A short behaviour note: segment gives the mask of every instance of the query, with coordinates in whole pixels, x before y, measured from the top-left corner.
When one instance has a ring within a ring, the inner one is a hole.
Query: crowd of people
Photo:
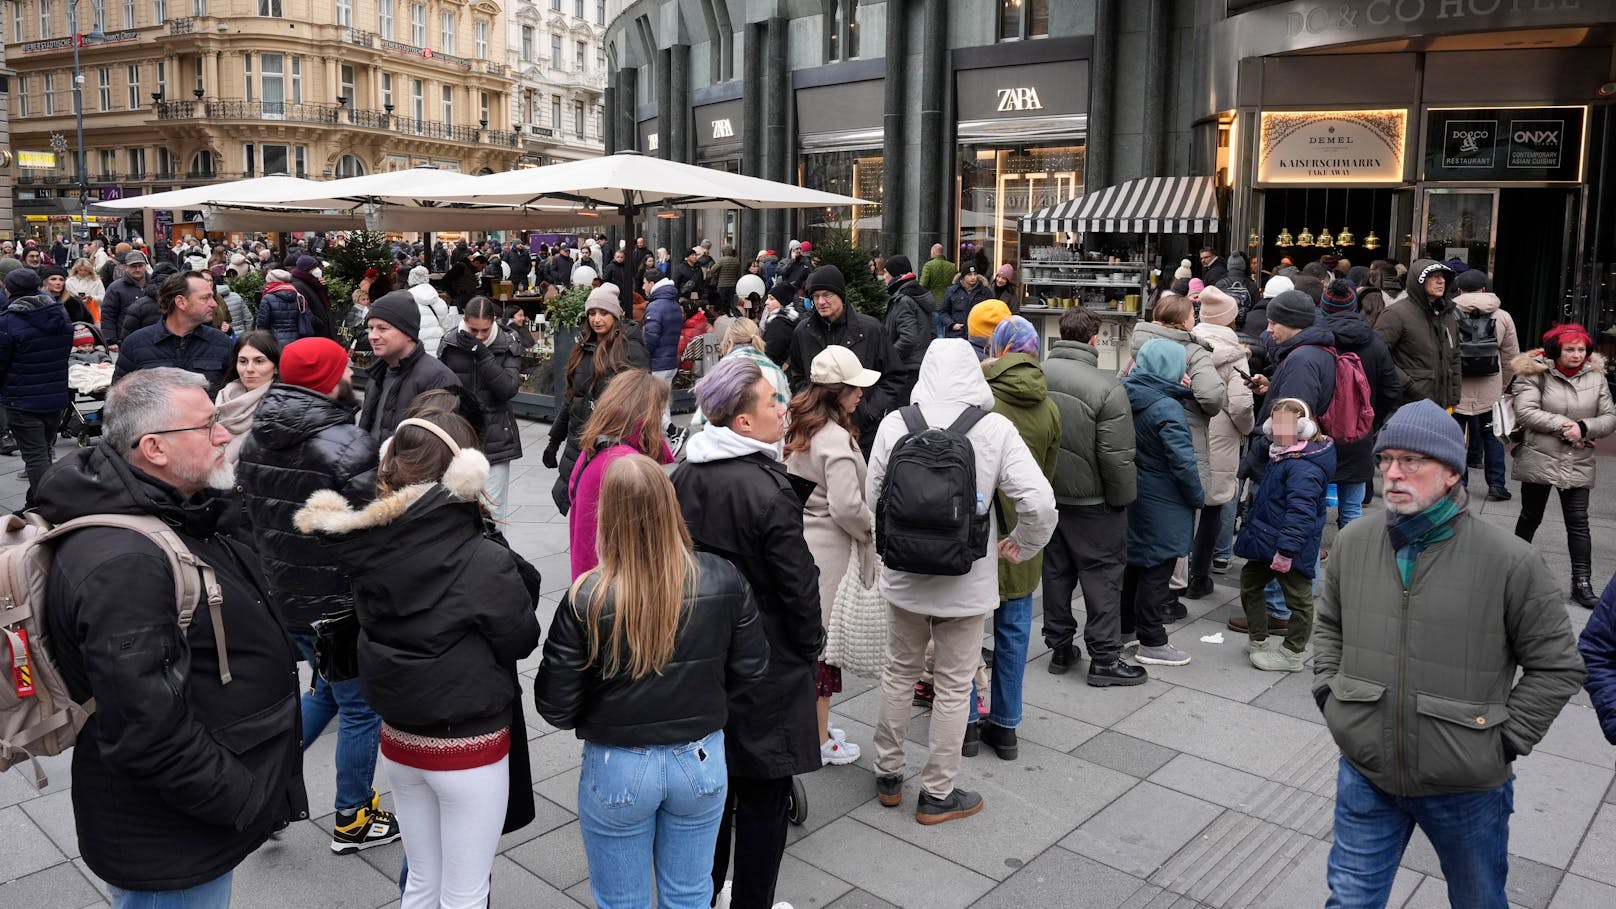
[[[1597,440],[1616,432],[1605,364],[1581,325],[1555,325],[1532,350],[1482,274],[1453,263],[1320,262],[1254,275],[1244,257],[1206,250],[1163,283],[1126,345],[1121,372],[1100,367],[1100,319],[1082,307],[1063,313],[1054,338],[1020,315],[1013,268],[932,252],[918,273],[901,253],[871,261],[890,297],[883,318],[856,309],[842,272],[793,239],[784,258],[699,245],[678,259],[626,242],[600,267],[603,237],[549,247],[401,248],[395,273],[370,275],[354,292],[373,358],[361,403],[312,243],[277,261],[267,249],[166,248],[182,264],[161,278],[140,250],[91,250],[113,273],[63,277],[101,280],[100,325],[118,354],[100,441],[49,463],[74,317],[36,269],[1,259],[0,397],[29,471],[28,505],[53,524],[100,513],[159,517],[211,572],[206,603],[175,603],[176,574],[163,550],[129,527],[90,527],[63,537],[46,584],[45,628],[73,700],[93,704],[73,752],[74,806],[85,860],[121,905],[227,905],[233,867],[290,821],[308,817],[299,756],[336,719],[334,853],[404,840],[403,906],[483,906],[499,837],[534,818],[519,659],[542,655],[531,696],[541,718],[583,740],[577,810],[596,905],[691,907],[775,908],[794,777],[874,752],[875,798],[929,826],[969,818],[987,803],[963,783],[982,745],[1014,762],[1038,590],[1052,675],[1080,666],[1091,687],[1136,686],[1193,660],[1173,631],[1238,556],[1240,609],[1227,618],[1255,671],[1314,672],[1311,690],[1341,750],[1329,905],[1383,906],[1410,830],[1420,825],[1438,851],[1455,905],[1503,905],[1513,759],[1529,753],[1585,676],[1564,603],[1598,608],[1583,639],[1595,704],[1616,743],[1616,584],[1595,596],[1588,514]],[[542,459],[569,527],[571,580],[540,645],[537,574],[500,532],[522,439],[513,411],[526,329],[482,292],[502,281],[590,288]],[[851,741],[830,709],[849,669],[834,657],[856,633],[885,642],[873,741]],[[1571,547],[1569,592],[1530,547],[1552,489],[1558,491]],[[718,348],[694,389],[698,413],[687,433],[670,420],[671,382],[695,336]],[[262,268],[267,281],[250,326],[220,301],[213,266]],[[1523,503],[1513,537],[1469,511],[1468,470],[1482,468],[1490,499],[1509,499],[1507,459]],[[924,764],[911,779],[904,744],[917,706],[930,709]],[[372,779],[383,762],[394,807],[383,808]],[[314,669],[314,685],[299,697],[297,663]]]

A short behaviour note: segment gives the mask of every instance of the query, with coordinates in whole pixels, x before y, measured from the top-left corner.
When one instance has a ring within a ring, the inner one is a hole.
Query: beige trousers
[[[953,790],[961,759],[961,748],[968,715],[971,682],[980,661],[986,615],[957,618],[939,618],[913,613],[894,606],[889,607],[889,660],[882,676],[883,697],[875,733],[877,775],[903,774],[905,766],[904,743],[912,713],[913,682],[924,673],[928,641],[934,645],[934,697],[929,734],[929,755],[921,776],[922,789],[935,798],[946,798]]]

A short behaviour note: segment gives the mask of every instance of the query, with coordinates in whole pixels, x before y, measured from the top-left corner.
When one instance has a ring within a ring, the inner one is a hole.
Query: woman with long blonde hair
[[[736,568],[718,555],[695,553],[672,486],[658,463],[641,454],[628,454],[610,464],[600,489],[599,563],[577,579],[559,605],[545,643],[535,685],[537,707],[546,721],[561,729],[575,729],[584,744],[577,805],[594,901],[602,909],[639,909],[654,904],[667,909],[707,909],[712,899],[711,863],[728,790],[724,732],[731,692],[762,679],[768,663],[768,646],[750,589]]]

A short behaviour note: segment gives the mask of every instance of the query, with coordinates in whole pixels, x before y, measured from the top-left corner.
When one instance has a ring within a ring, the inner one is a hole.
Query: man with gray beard
[[[1313,640],[1316,648],[1313,693],[1340,750],[1333,843],[1328,861],[1329,907],[1385,907],[1402,855],[1416,824],[1425,832],[1440,859],[1453,906],[1506,907],[1508,824],[1513,808],[1512,760],[1531,751],[1586,676],[1568,621],[1561,587],[1531,546],[1469,514],[1461,478],[1466,468],[1466,449],[1460,428],[1442,407],[1426,398],[1399,408],[1381,431],[1374,447],[1383,487],[1384,512],[1366,515],[1342,530],[1328,561]]]

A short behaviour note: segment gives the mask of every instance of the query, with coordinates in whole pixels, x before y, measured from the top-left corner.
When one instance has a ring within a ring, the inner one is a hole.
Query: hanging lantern
[[[1333,248],[1335,243],[1327,227],[1320,232],[1315,241],[1317,246],[1321,248]]]
[[[1275,240],[1276,245],[1283,248],[1288,248],[1294,246],[1294,240],[1288,228],[1283,228]]]
[[[1363,248],[1369,250],[1373,250],[1377,249],[1381,246],[1381,242],[1374,230],[1371,230],[1364,239]]]
[[[1348,228],[1344,226],[1335,236],[1337,245],[1341,247],[1349,247],[1355,245],[1355,237]]]
[[[1255,249],[1260,245],[1261,241],[1260,235],[1256,229],[1252,227],[1247,239],[1249,249]]]
[[[1296,238],[1296,246],[1305,248],[1312,247],[1315,240],[1314,236],[1305,225],[1303,230]]]

